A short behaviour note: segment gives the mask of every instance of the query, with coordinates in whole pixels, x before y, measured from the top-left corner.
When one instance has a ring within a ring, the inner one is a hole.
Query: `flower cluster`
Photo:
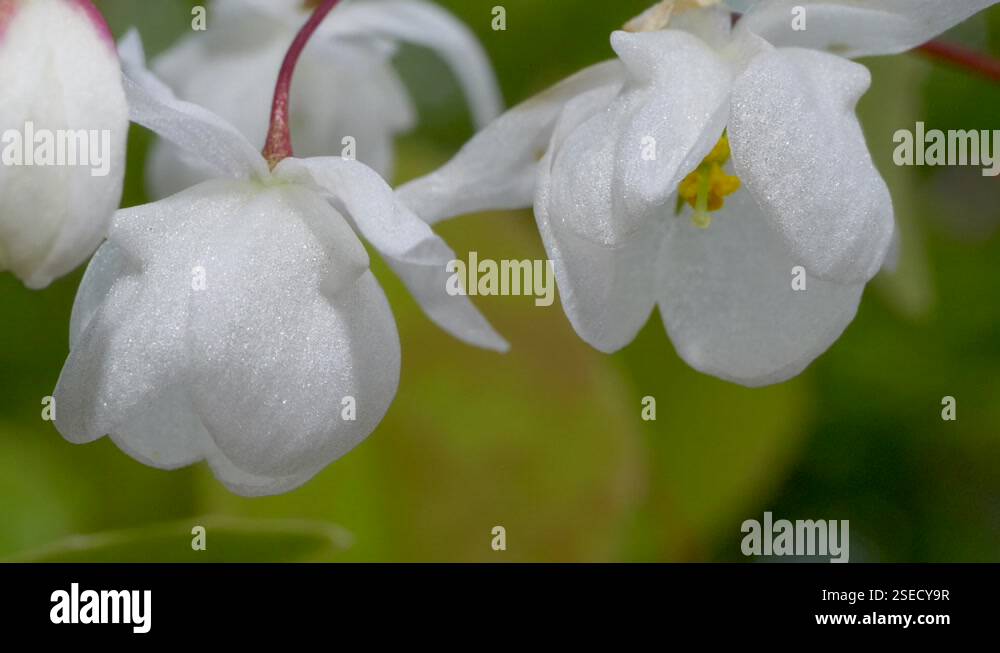
[[[578,335],[601,351],[612,352],[631,342],[656,305],[678,353],[695,369],[751,387],[775,383],[797,375],[834,342],[853,319],[866,283],[882,268],[894,239],[893,207],[888,189],[873,164],[853,107],[871,83],[867,69],[848,58],[907,51],[990,5],[996,0],[917,1],[833,0],[764,0],[753,3],[733,28],[734,13],[717,0],[669,0],[659,3],[610,37],[617,58],[587,69],[509,111],[477,135],[444,167],[399,189],[400,198],[429,222],[480,210],[532,207],[548,253],[553,260],[563,306]],[[790,282],[797,267],[807,273],[807,292],[795,292]],[[808,29],[795,29],[795,8],[807,10]]]
[[[371,271],[363,239],[383,257],[434,323],[470,345],[504,352],[508,346],[464,295],[446,292],[453,252],[430,228],[441,219],[484,210],[531,207],[555,270],[563,308],[580,337],[603,352],[628,345],[656,307],[680,355],[697,370],[752,387],[779,382],[798,374],[835,341],[855,316],[865,286],[891,258],[895,222],[889,189],[874,166],[854,110],[871,79],[856,57],[902,52],[917,46],[998,0],[758,0],[740,14],[718,0],[663,0],[610,36],[616,58],[588,68],[499,116],[499,93],[482,49],[466,28],[425,0],[330,0],[214,0],[215,29],[186,37],[147,68],[139,34],[131,31],[117,46],[91,0],[0,0],[0,125],[78,134],[103,133],[104,175],[82,166],[48,165],[56,150],[24,153],[39,140],[4,132],[0,178],[0,269],[10,270],[31,287],[43,287],[94,254],[79,289],[70,324],[70,353],[55,390],[58,431],[78,444],[108,435],[131,457],[166,470],[204,460],[231,491],[250,496],[289,492],[358,444],[376,428],[395,397],[400,371],[400,342],[388,301]],[[383,178],[392,168],[392,139],[415,122],[413,107],[391,64],[399,41],[432,47],[450,64],[464,88],[480,131],[442,168],[393,191]],[[147,172],[155,203],[119,210],[129,119],[157,134]],[[797,29],[790,16],[808,10],[809,29]],[[346,137],[356,140],[358,159],[341,154]],[[801,289],[790,283],[793,274],[805,275]]]

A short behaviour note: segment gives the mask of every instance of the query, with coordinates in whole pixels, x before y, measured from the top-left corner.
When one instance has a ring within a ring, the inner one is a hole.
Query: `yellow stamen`
[[[723,166],[729,159],[731,155],[730,145],[728,139],[728,135],[724,132],[703,163],[716,163]]]
[[[704,229],[710,226],[712,219],[708,212],[710,209],[710,197],[712,188],[711,181],[711,173],[705,173],[703,169],[698,176],[698,186],[694,204],[695,213],[692,219],[694,224],[698,227]]]
[[[718,142],[703,162],[682,181],[678,189],[680,207],[685,200],[695,211],[691,221],[698,227],[707,228],[711,223],[712,219],[709,213],[720,210],[724,207],[726,197],[736,192],[742,186],[739,178],[725,173],[723,167],[729,160],[731,153],[727,135],[724,133]]]

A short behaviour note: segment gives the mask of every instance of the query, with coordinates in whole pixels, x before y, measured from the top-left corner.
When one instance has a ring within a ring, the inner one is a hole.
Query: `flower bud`
[[[74,269],[95,251],[104,236],[121,196],[128,121],[128,112],[114,43],[105,21],[89,0],[0,0],[0,88],[4,88],[0,109],[0,271],[10,270],[30,288],[41,288]]]

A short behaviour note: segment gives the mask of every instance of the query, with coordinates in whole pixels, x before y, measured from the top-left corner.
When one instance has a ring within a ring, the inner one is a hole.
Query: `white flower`
[[[0,271],[10,270],[30,288],[42,288],[79,265],[97,248],[121,199],[128,117],[114,43],[102,17],[88,0],[3,0],[0,4],[0,204]],[[83,161],[84,148],[78,135],[87,143],[87,161]]]
[[[484,126],[500,112],[499,92],[488,59],[472,33],[443,9],[422,0],[365,0],[339,5],[306,48],[298,67],[292,97],[292,129],[295,151],[305,156],[339,155],[345,150],[345,138],[354,138],[357,158],[388,178],[393,167],[394,138],[414,125],[415,113],[407,92],[391,63],[400,40],[435,49],[453,69],[466,91],[477,126]],[[231,122],[255,145],[260,145],[268,124],[271,91],[286,49],[309,14],[305,0],[214,0],[209,9],[210,30],[189,35],[152,62],[153,69],[182,99],[204,106]],[[199,162],[162,140],[152,148],[147,175],[150,192],[159,199],[210,177]]]
[[[141,45],[133,33],[123,41],[121,52],[132,119],[203,159],[216,173],[215,178],[162,201],[117,212],[107,240],[89,266],[75,302],[71,324],[71,351],[55,391],[58,430],[71,442],[88,442],[107,434],[128,454],[147,465],[171,469],[206,459],[218,478],[235,492],[245,495],[275,494],[295,488],[363,440],[380,422],[396,392],[401,358],[395,324],[385,297],[369,268],[369,256],[351,227],[358,230],[398,273],[434,321],[469,343],[501,350],[507,346],[466,299],[445,294],[446,264],[455,254],[395,198],[387,184],[365,165],[341,158],[283,159],[271,173],[264,158],[235,128],[207,110],[179,100],[144,67]]]
[[[581,338],[607,353],[630,343],[657,304],[678,353],[695,369],[748,386],[766,385],[794,377],[836,340],[855,315],[865,284],[882,266],[894,234],[892,202],[885,184],[873,164],[853,109],[871,81],[867,68],[823,49],[857,55],[896,53],[916,46],[996,0],[910,1],[839,0],[756,2],[733,30],[730,12],[710,0],[678,0],[672,14],[659,5],[636,20],[648,33],[615,32],[610,41],[619,58],[589,68],[509,111],[476,136],[445,167],[398,190],[399,197],[429,223],[477,210],[534,207],[538,226],[555,269],[564,309]],[[807,31],[793,31],[793,6],[807,6]],[[794,269],[805,269],[806,290],[793,290]]]

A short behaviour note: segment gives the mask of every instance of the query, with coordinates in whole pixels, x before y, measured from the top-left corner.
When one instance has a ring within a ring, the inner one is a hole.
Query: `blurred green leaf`
[[[192,17],[191,11],[194,6],[206,4],[201,0],[146,0],[141,2],[136,0],[96,0],[96,4],[104,16],[116,37],[120,37],[129,29],[134,27],[140,32],[147,54],[153,56],[168,47],[183,33],[190,32]]]
[[[351,545],[351,537],[345,530],[332,524],[299,520],[257,520],[207,516],[171,523],[146,526],[141,528],[72,536],[44,547],[15,556],[10,560],[16,562],[287,562],[334,561]],[[194,550],[192,530],[198,525],[205,529],[205,550]]]
[[[711,559],[714,542],[721,538],[734,548],[739,545],[739,526],[745,518],[754,517],[776,491],[794,463],[807,432],[811,401],[808,381],[802,378],[767,388],[747,389],[700,373],[687,366],[674,352],[658,314],[654,315],[637,340],[617,356],[633,378],[636,415],[643,395],[657,398],[657,420],[643,423],[651,468],[645,500],[632,529],[630,558],[641,560]]]

